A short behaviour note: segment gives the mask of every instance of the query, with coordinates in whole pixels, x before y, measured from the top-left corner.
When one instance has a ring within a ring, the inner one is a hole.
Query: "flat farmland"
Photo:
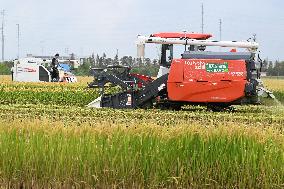
[[[202,107],[187,106],[181,111],[158,110],[160,109],[138,110],[91,109],[85,106],[99,96],[98,89],[86,89],[87,83],[91,81],[92,77],[79,77],[79,82],[74,84],[56,83],[22,83],[12,82],[9,76],[0,76],[0,173],[1,187],[48,188],[64,187],[101,188],[246,188],[284,188],[284,106],[284,80],[267,78],[263,80],[266,87],[273,91],[278,101],[270,101],[258,106],[236,106],[235,112],[211,112]],[[108,92],[114,92],[114,88],[107,88]]]

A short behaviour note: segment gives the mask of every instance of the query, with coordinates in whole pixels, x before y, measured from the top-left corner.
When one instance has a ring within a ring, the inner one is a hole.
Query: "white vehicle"
[[[14,61],[14,65],[12,69],[11,68],[13,82],[14,81],[25,82],[52,82],[51,73],[52,75],[51,70],[48,69],[50,63],[40,58],[21,58],[23,59],[16,60]],[[77,82],[77,78],[73,74],[62,67],[59,66],[58,69],[59,74],[59,78],[58,82],[69,82],[67,83],[73,82]]]

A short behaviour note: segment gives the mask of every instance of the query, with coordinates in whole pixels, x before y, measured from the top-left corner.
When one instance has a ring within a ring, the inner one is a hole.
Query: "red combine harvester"
[[[209,108],[215,111],[228,109],[231,105],[252,104],[260,104],[260,96],[275,98],[273,94],[264,88],[260,77],[260,73],[262,64],[261,60],[257,55],[258,44],[254,41],[219,41],[207,40],[212,36],[208,34],[184,33],[156,33],[148,37],[142,36],[138,36],[137,45],[140,56],[144,57],[144,49],[146,43],[150,43],[161,44],[160,69],[156,80],[137,74],[130,74],[130,68],[121,66],[111,66],[104,69],[92,69],[95,79],[88,87],[101,87],[101,96],[88,105],[90,107],[132,108],[149,108],[154,107],[179,110],[184,105],[190,104],[205,105]],[[104,88],[107,83],[120,86],[122,90],[116,94],[104,94]],[[217,52],[205,51],[207,46],[231,47],[234,49],[229,52]],[[173,45],[184,45],[185,50],[178,59],[173,58]],[[236,52],[235,48],[245,48],[248,52]]]

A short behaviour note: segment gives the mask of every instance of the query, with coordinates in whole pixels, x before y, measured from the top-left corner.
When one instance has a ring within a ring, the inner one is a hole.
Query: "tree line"
[[[270,61],[267,68],[267,76],[284,76],[284,61],[275,61],[274,63],[271,61]]]
[[[129,66],[132,68],[132,72],[138,73],[151,76],[156,76],[158,72],[159,68],[159,60],[155,59],[151,60],[150,58],[146,58],[143,60],[140,58],[135,58],[131,56],[124,56],[120,58],[116,55],[116,56],[112,58],[108,57],[104,52],[102,56],[93,54],[90,56],[82,60],[82,64],[76,69],[73,70],[76,75],[90,75],[90,69],[95,67],[99,68],[103,68],[109,65],[116,65]],[[284,76],[284,61],[275,61],[275,62],[264,60],[263,67],[262,71],[267,73],[267,76]],[[13,61],[5,61],[0,63],[0,75],[7,75],[11,74],[11,69],[13,66]]]
[[[82,59],[82,63],[78,68],[74,69],[73,70],[74,74],[83,76],[90,75],[90,68],[104,68],[110,65],[118,65],[127,66],[132,68],[131,71],[133,72],[151,76],[156,76],[158,72],[159,68],[159,61],[156,59],[151,60],[150,58],[140,59],[142,58],[135,58],[131,56],[124,56],[120,58],[119,58],[117,54],[116,56],[112,58],[108,57],[104,52],[101,56],[97,54],[96,57],[93,53],[91,56]],[[7,61],[0,63],[0,75],[7,75],[11,74],[11,69],[13,66],[13,61]],[[73,59],[75,59],[74,56]]]
[[[145,58],[143,59],[139,58],[135,58],[131,56],[124,56],[120,58],[119,58],[117,54],[114,58],[107,57],[106,53],[103,53],[102,56],[92,54],[90,57],[86,58],[83,59],[83,61],[82,65],[77,68],[79,69],[75,69],[75,74],[78,75],[88,75],[90,72],[90,68],[104,68],[110,65],[116,65],[127,66],[132,68],[131,71],[133,72],[151,76],[156,76],[158,72],[159,68],[159,61],[156,59],[151,60],[150,58]]]

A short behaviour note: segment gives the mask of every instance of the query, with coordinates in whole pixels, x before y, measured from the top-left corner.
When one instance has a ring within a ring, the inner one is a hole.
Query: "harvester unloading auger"
[[[137,74],[130,74],[130,68],[121,66],[110,66],[104,69],[93,69],[94,80],[88,87],[99,87],[101,92],[101,96],[89,104],[88,107],[106,107],[123,109],[124,108],[148,108],[155,107],[179,110],[183,105],[191,104],[204,105],[214,110],[222,110],[228,108],[232,105],[249,104],[260,104],[260,96],[275,98],[273,94],[264,88],[260,78],[260,74],[262,63],[260,59],[257,55],[258,44],[254,41],[219,41],[207,40],[212,36],[208,34],[183,33],[156,33],[148,37],[142,36],[138,36],[137,45],[140,56],[144,56],[145,43],[150,43],[161,44],[160,70],[156,79]],[[238,52],[234,49],[229,52],[217,52],[205,51],[207,46],[213,46],[239,48],[246,48],[248,52]],[[108,82],[121,87],[122,91],[116,94],[104,94],[104,88]],[[173,58],[173,45],[185,45],[185,50],[179,59]]]

